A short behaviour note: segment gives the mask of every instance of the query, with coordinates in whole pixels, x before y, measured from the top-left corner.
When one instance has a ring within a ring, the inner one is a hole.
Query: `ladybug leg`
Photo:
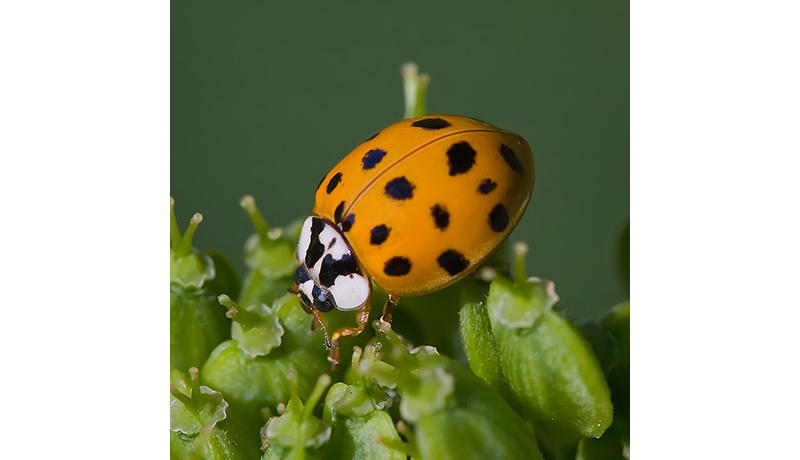
[[[341,337],[351,337],[359,335],[364,329],[369,320],[369,316],[371,309],[371,298],[363,306],[356,310],[356,317],[357,327],[344,327],[337,330],[333,333],[331,338],[330,353],[328,359],[332,364],[331,370],[336,370],[339,360],[339,346],[338,342]]]
[[[392,316],[393,308],[398,305],[400,299],[392,295],[388,295],[387,300],[384,306],[383,313],[380,319],[383,322],[387,322],[390,326],[392,323]]]

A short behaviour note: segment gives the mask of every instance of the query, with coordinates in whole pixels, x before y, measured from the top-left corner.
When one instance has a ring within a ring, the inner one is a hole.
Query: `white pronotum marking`
[[[348,255],[353,255],[352,250],[346,240],[337,227],[326,221],[322,230],[319,235],[319,241],[325,248],[322,255],[313,267],[306,267],[311,280],[301,284],[298,289],[307,295],[309,299],[313,299],[312,290],[315,284],[324,292],[330,292],[339,310],[354,310],[365,304],[369,299],[371,292],[370,280],[360,272],[344,275],[340,275],[336,277],[332,286],[328,288],[320,283],[320,272],[323,261],[328,254],[337,261]],[[305,258],[309,248],[312,244],[312,233],[311,229],[313,217],[309,217],[304,221],[301,231],[296,256],[299,263],[305,267]]]

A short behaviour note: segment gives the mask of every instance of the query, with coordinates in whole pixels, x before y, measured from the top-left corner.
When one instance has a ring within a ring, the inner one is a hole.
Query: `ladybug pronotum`
[[[389,295],[381,320],[391,322],[391,310],[402,296],[422,295],[445,288],[475,270],[511,232],[520,220],[529,202],[534,183],[534,162],[530,147],[523,138],[484,122],[460,116],[432,115],[404,120],[386,128],[366,140],[334,167],[318,185],[313,215],[304,221],[296,255],[299,265],[295,274],[296,290],[306,311],[314,315],[313,325],[324,327],[322,314],[335,309],[356,311],[357,326],[338,329],[326,341],[331,350],[331,362],[338,363],[338,338],[360,334],[368,321],[372,294],[371,279]]]

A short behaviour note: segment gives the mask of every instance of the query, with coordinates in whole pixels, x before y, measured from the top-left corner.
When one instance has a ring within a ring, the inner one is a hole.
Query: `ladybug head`
[[[343,311],[356,310],[362,306],[369,300],[371,293],[371,283],[359,267],[352,249],[340,229],[330,221],[319,217],[308,217],[303,225],[296,254],[299,265],[295,273],[295,280],[298,295],[306,311],[312,314],[312,309],[323,313],[331,311],[335,308]]]

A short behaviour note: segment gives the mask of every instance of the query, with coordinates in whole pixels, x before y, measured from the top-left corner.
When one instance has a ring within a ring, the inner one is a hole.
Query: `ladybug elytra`
[[[296,255],[299,265],[295,275],[298,294],[305,309],[316,317],[315,322],[324,327],[321,314],[335,309],[357,311],[355,327],[342,328],[333,333],[328,343],[334,365],[338,359],[338,338],[360,334],[368,320],[372,294],[371,279],[389,295],[382,320],[391,322],[391,309],[401,297],[425,294],[445,288],[474,271],[512,231],[521,218],[529,202],[534,184],[534,162],[530,147],[523,138],[484,122],[460,116],[431,115],[401,121],[382,130],[362,143],[330,171],[318,185],[313,215],[304,221]]]

